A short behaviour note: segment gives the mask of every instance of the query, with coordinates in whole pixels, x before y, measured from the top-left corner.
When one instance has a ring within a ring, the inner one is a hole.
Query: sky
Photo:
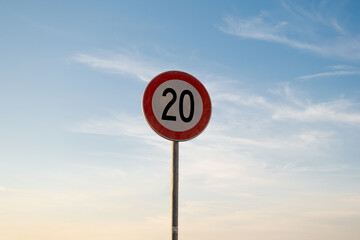
[[[179,232],[179,239],[307,240],[358,240],[360,236],[360,43],[360,1],[292,1],[288,0],[220,1],[132,1],[35,1],[0,1],[0,238],[6,240],[113,240],[117,239],[136,240],[144,239],[155,240],[170,238],[171,142],[157,135],[148,125],[142,113],[142,95],[149,81],[162,72],[176,70],[187,72],[201,81],[208,91],[212,102],[212,116],[207,128],[195,139],[180,143]]]

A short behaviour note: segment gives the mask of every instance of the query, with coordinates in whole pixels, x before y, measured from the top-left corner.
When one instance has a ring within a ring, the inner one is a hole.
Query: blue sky
[[[239,238],[251,240],[270,239],[342,239],[357,240],[360,235],[360,149],[360,21],[359,17],[360,1],[260,1],[40,1],[10,1],[0,3],[0,112],[0,237],[7,240],[78,239],[158,239],[170,237],[170,195],[171,143],[153,132],[142,115],[141,100],[147,83],[159,73],[170,70],[186,71],[199,79],[206,87],[212,100],[213,109],[211,121],[203,133],[192,141],[180,143],[180,182],[179,237],[185,239],[202,239]]]

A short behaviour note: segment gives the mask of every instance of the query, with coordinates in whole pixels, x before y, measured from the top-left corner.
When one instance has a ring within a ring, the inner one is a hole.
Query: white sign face
[[[184,81],[178,80],[170,80],[161,84],[155,91],[152,100],[152,106],[155,117],[163,126],[170,130],[183,132],[192,128],[199,122],[203,111],[203,105],[201,97],[198,91],[190,84]]]

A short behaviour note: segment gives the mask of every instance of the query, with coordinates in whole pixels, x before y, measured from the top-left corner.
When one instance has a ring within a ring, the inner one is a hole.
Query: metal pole
[[[171,188],[172,196],[171,200],[172,204],[172,240],[178,240],[178,197],[179,177],[179,142],[177,141],[173,141],[172,144],[172,184]]]

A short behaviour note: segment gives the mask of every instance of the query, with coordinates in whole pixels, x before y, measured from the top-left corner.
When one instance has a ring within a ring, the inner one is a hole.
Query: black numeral
[[[192,120],[194,113],[194,98],[192,93],[188,90],[184,90],[181,94],[180,97],[179,110],[181,119],[185,122],[190,122]],[[183,103],[185,95],[188,95],[190,99],[190,112],[188,117],[186,117],[184,116],[183,107],[184,109]]]
[[[193,118],[195,106],[194,105],[194,97],[191,91],[187,90],[185,90],[181,93],[180,97],[179,106],[179,111],[181,120],[187,123],[191,121]],[[165,107],[162,116],[162,120],[175,121],[176,121],[176,116],[171,116],[167,114],[169,110],[176,101],[177,97],[177,95],[174,89],[170,88],[166,88],[161,96],[165,96],[169,93],[173,94],[172,95],[172,99],[169,102]],[[184,114],[184,101],[185,95],[189,95],[188,96],[190,100],[190,112],[187,118]]]
[[[174,96],[173,97],[169,103],[166,106],[163,112],[162,116],[162,120],[176,121],[176,116],[171,116],[167,115],[168,112],[171,107],[175,102],[177,97],[175,90],[171,88],[166,88],[163,93],[162,95],[165,96],[169,93],[170,93]]]

